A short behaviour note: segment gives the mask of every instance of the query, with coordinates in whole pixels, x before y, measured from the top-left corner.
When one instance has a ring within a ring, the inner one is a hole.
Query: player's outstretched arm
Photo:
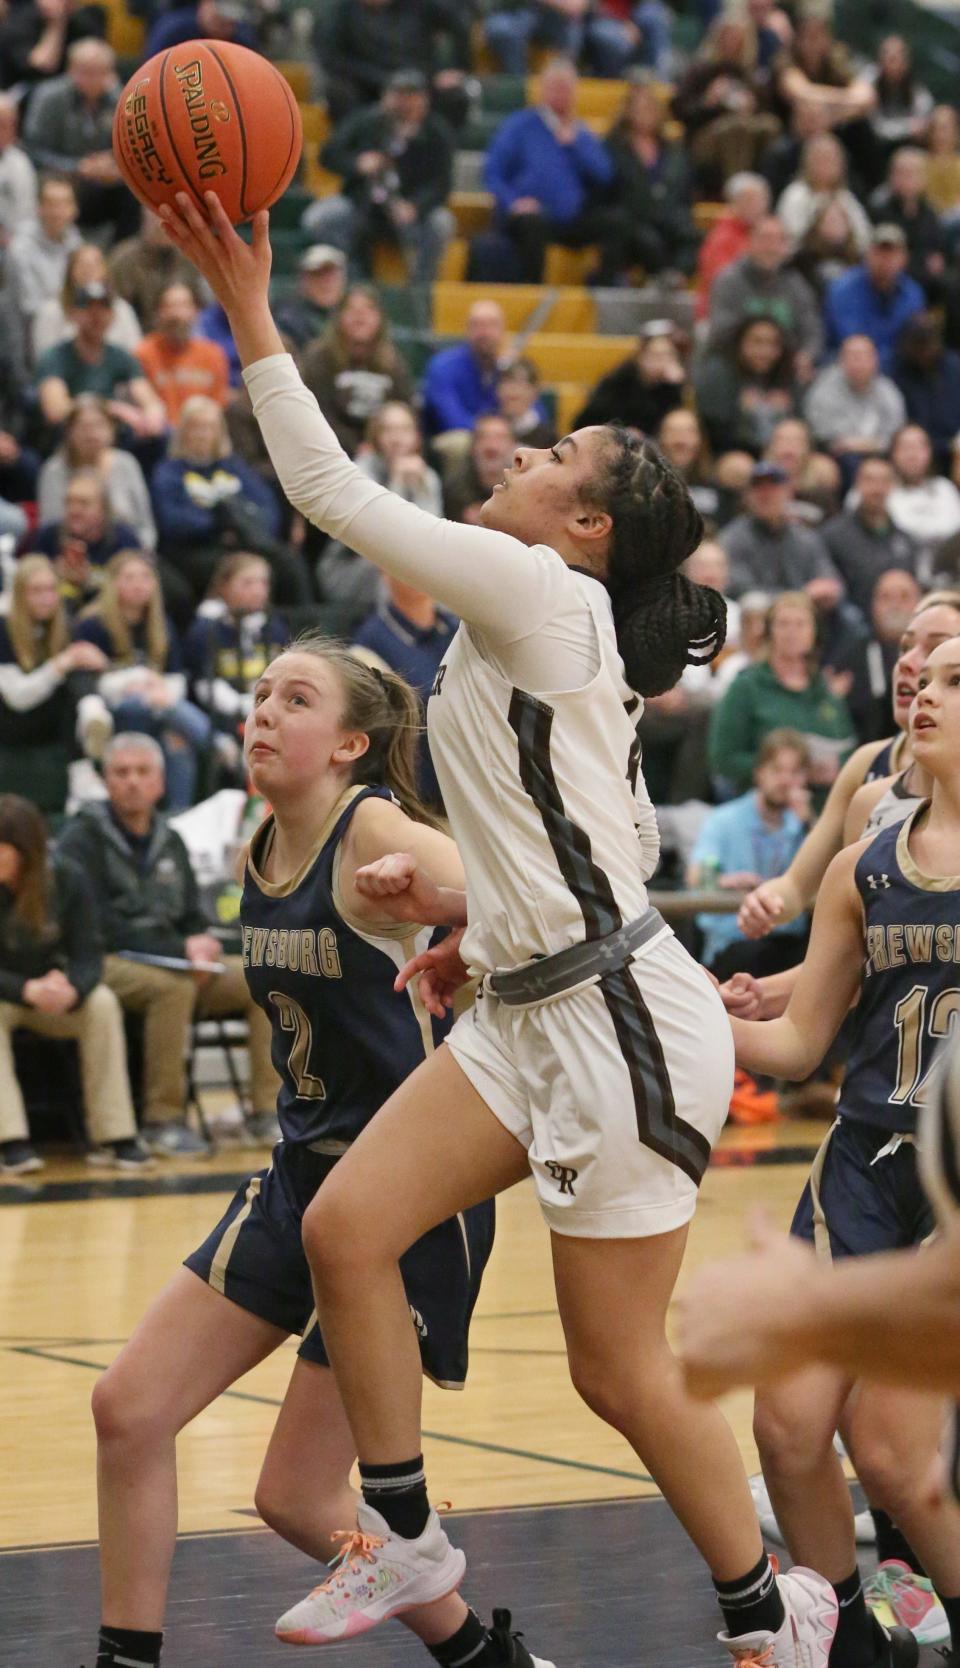
[[[253,405],[277,476],[289,501],[307,519],[395,577],[416,586],[500,642],[511,643],[534,634],[553,615],[570,579],[562,563],[548,552],[533,550],[505,533],[443,521],[373,482],[349,460],[283,346],[269,308],[270,249],[267,213],[254,216],[252,245],[239,238],[214,193],[206,194],[206,218],[184,194],[178,195],[179,213],[166,209],[162,218],[169,237],[200,271],[227,313]]]
[[[739,929],[750,939],[762,938],[775,926],[785,924],[812,906],[829,864],[845,843],[844,826],[849,807],[882,743],[869,743],[857,749],[845,763],[832,786],[820,816],[807,835],[784,875],[765,881],[743,900],[738,916]]]
[[[792,1080],[804,1079],[822,1061],[859,987],[863,955],[862,910],[854,882],[854,870],[863,846],[843,850],[830,864],[817,900],[809,947],[785,1011],[780,1018],[750,1022],[731,1017],[738,1063],[750,1071]]]
[[[385,800],[369,799],[358,808],[345,838],[340,867],[340,890],[350,915],[371,922],[407,922],[419,925],[466,925],[465,878],[457,847],[447,835],[407,816],[399,807]]]
[[[759,1226],[752,1235],[752,1250],[740,1257],[711,1263],[698,1272],[679,1298],[679,1352],[689,1389],[698,1396],[713,1397],[740,1385],[770,1383],[814,1363],[835,1366],[850,1375],[957,1396],[960,1391],[960,1227],[951,1229],[931,1247],[844,1261],[841,1265],[821,1264],[808,1246]]]

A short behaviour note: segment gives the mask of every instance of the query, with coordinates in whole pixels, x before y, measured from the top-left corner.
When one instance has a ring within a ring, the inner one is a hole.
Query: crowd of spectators
[[[924,590],[960,580],[960,118],[923,85],[899,36],[859,59],[803,1],[693,6],[698,38],[681,50],[676,5],[652,0],[329,0],[317,9],[312,70],[331,122],[317,160],[339,183],[304,209],[295,274],[277,293],[278,325],[347,451],[371,477],[434,512],[472,523],[518,446],[554,443],[558,403],[548,358],[526,351],[495,294],[472,301],[462,335],[435,342],[415,364],[375,275],[382,245],[401,253],[410,286],[431,284],[458,229],[450,201],[488,73],[536,77],[530,102],[503,115],[472,175],[489,192],[490,225],[471,236],[466,275],[482,282],[541,282],[550,246],[588,250],[589,287],[645,294],[634,351],[582,392],[576,424],[621,422],[652,436],[687,482],[706,524],[691,570],[729,598],[727,652],[648,705],[641,724],[646,773],[656,802],[718,807],[689,870],[735,881],[780,870],[853,746],[890,728],[886,706],[899,633]],[[183,1032],[193,1013],[243,1009],[250,1021],[254,1120],[270,1110],[263,1041],[166,817],[246,792],[238,734],[265,662],[301,626],[320,622],[427,693],[457,622],[429,597],[389,582],[346,545],[325,540],[285,503],[250,411],[226,317],[117,176],[109,135],[120,79],[103,8],[70,0],[0,0],[0,796],[0,1013],[116,1053],[117,1004],[142,1016],[149,1044],[138,1106],[155,1152],[197,1150],[184,1121]],[[285,8],[206,0],[174,9],[141,0],[146,55],[201,33],[270,51]],[[65,914],[54,963],[73,996],[32,955],[8,954],[41,894]],[[89,1128],[100,1161],[144,1162],[120,1087]],[[99,951],[82,966],[69,913],[77,859],[96,880]],[[612,120],[583,118],[582,75],[622,79]],[[731,918],[704,920],[706,959],[732,967],[737,933]],[[0,1167],[14,1168],[27,1140],[16,1097],[8,1098]],[[227,969],[203,977],[130,959],[145,954]],[[420,785],[433,804],[440,795],[424,745]],[[28,807],[42,811],[60,844],[50,853]],[[803,923],[770,956],[794,954]]]

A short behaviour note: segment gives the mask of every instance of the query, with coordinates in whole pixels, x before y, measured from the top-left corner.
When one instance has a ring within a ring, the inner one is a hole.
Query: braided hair
[[[591,488],[591,498],[610,515],[613,523],[604,582],[611,597],[618,645],[629,685],[644,697],[662,694],[676,685],[686,665],[707,663],[718,655],[726,639],[726,603],[718,591],[692,582],[678,569],[703,540],[703,522],[681,477],[652,442],[616,425],[607,425],[610,442],[601,475]]]

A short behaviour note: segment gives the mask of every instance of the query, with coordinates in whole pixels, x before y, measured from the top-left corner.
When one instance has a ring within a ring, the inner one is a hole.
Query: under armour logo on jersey
[[[545,1161],[545,1168],[550,1174],[554,1181],[558,1183],[560,1194],[574,1195],[575,1191],[573,1183],[578,1177],[577,1169],[562,1165],[556,1161]]]
[[[866,876],[867,882],[870,890],[881,890],[890,889],[891,883],[888,873],[881,873],[878,877],[871,873]]]
[[[442,664],[438,669],[435,678],[431,691],[431,696],[440,696],[443,684],[447,669],[446,664]]]

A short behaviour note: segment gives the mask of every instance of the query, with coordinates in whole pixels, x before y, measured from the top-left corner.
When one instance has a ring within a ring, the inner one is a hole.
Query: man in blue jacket
[[[479,300],[471,306],[467,319],[465,340],[440,350],[428,362],[423,379],[423,416],[426,430],[431,436],[472,430],[478,416],[497,411],[497,382],[507,346],[506,322],[501,307],[494,300]]]
[[[541,282],[546,245],[552,241],[575,249],[596,242],[602,250],[597,279],[610,282],[626,265],[624,211],[603,201],[614,181],[614,165],[606,148],[575,115],[578,75],[574,64],[559,58],[547,65],[540,79],[540,104],[509,115],[492,140],[486,159],[485,183],[496,199],[499,223],[518,248],[522,282]]]
[[[876,346],[882,372],[890,376],[895,368],[896,341],[907,322],[925,309],[924,290],[905,272],[908,256],[905,234],[900,226],[888,222],[875,227],[864,261],[832,281],[826,292],[825,307],[828,347],[835,351],[849,336],[864,335],[870,337]]]

